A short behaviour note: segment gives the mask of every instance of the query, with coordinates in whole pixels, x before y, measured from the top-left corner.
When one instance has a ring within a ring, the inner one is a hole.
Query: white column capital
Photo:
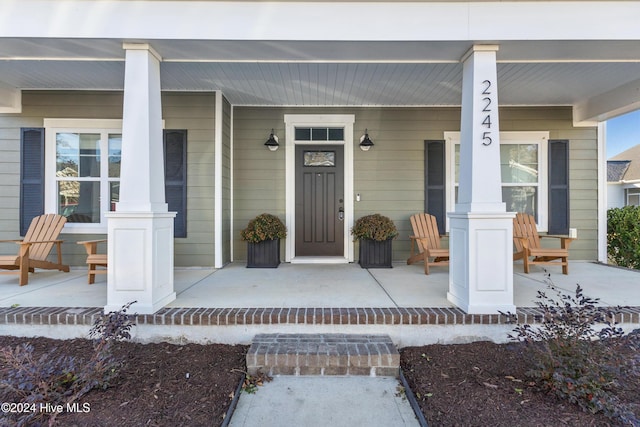
[[[158,61],[162,62],[162,57],[150,44],[146,43],[128,43],[124,42],[122,46],[125,51],[132,50],[145,50],[155,57]]]
[[[499,49],[499,45],[473,45],[462,57],[460,61],[460,62],[464,62],[473,54],[477,52],[497,52]]]

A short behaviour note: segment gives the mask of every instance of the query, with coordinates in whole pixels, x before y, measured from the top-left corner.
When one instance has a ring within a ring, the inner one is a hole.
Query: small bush
[[[608,417],[625,422],[640,422],[630,409],[619,401],[613,392],[618,385],[616,379],[623,375],[638,375],[638,360],[626,360],[616,351],[624,334],[614,321],[620,306],[614,310],[596,305],[599,300],[585,296],[581,287],[577,285],[575,295],[564,294],[556,289],[549,281],[549,289],[556,294],[555,299],[542,291],[538,291],[536,306],[541,309],[540,324],[535,326],[518,324],[509,338],[526,344],[532,368],[527,374],[539,384],[542,389],[553,393],[559,397],[568,400],[593,413],[602,412]],[[511,321],[516,322],[517,316],[507,313]],[[597,329],[597,324],[603,328]]]
[[[122,363],[113,354],[113,343],[130,337],[129,330],[136,323],[125,313],[132,303],[127,303],[120,311],[112,312],[97,319],[90,332],[90,337],[95,337],[93,355],[87,360],[59,354],[57,347],[35,359],[33,346],[29,344],[18,346],[14,349],[7,347],[0,348],[0,389],[7,395],[12,397],[14,403],[25,404],[28,410],[15,414],[7,412],[2,414],[2,425],[39,425],[47,422],[52,426],[59,412],[41,410],[41,405],[62,406],[64,410],[94,388],[106,388],[117,373]]]
[[[364,216],[357,220],[352,228],[351,233],[356,240],[366,239],[378,241],[385,241],[392,238],[395,238],[398,234],[397,228],[391,219],[385,216],[378,214],[374,214],[370,215]]]
[[[257,216],[249,222],[247,228],[243,229],[240,233],[242,240],[250,242],[257,243],[267,240],[282,239],[286,238],[287,232],[286,227],[278,217],[271,214],[264,213]]]
[[[617,265],[635,269],[640,269],[640,206],[625,206],[627,207],[609,209],[607,213],[607,233],[608,255]]]

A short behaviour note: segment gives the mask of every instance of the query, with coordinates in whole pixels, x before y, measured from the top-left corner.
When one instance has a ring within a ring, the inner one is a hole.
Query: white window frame
[[[58,207],[58,201],[56,173],[56,134],[61,132],[76,133],[99,133],[103,135],[103,140],[101,144],[101,148],[100,201],[101,219],[100,223],[65,223],[64,233],[77,234],[103,234],[107,232],[107,221],[104,214],[109,212],[109,182],[113,180],[108,177],[108,152],[108,140],[104,139],[104,135],[113,134],[122,134],[122,120],[116,119],[44,119],[45,133],[45,211],[57,213]]]
[[[538,144],[538,187],[539,191],[538,198],[538,220],[537,227],[539,232],[546,232],[548,228],[548,147],[549,131],[524,131],[520,132],[500,132],[499,136],[501,145],[506,144]],[[446,211],[451,212],[455,210],[455,145],[460,143],[460,132],[445,132],[446,170]],[[446,230],[449,231],[449,222],[447,217],[446,224]]]
[[[640,202],[638,203],[631,203],[630,198],[639,199],[640,197],[640,187],[631,187],[625,189],[625,194],[626,202],[625,206],[640,206]]]

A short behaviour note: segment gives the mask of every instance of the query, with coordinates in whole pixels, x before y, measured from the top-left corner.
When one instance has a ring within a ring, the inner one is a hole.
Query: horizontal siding
[[[354,192],[361,194],[362,201],[355,204],[355,218],[375,212],[392,217],[401,233],[394,243],[394,260],[405,260],[409,254],[410,215],[424,209],[424,139],[442,139],[444,131],[459,131],[460,108],[234,108],[234,123],[230,124],[230,105],[225,102],[223,123],[229,123],[229,130],[223,129],[223,163],[231,165],[230,129],[233,125],[233,191],[231,196],[231,171],[227,165],[223,171],[224,224],[228,224],[232,212],[227,209],[233,196],[233,228],[223,228],[223,233],[234,240],[234,260],[246,260],[246,245],[239,240],[239,232],[257,213],[270,212],[284,218],[285,200],[285,178],[284,149],[272,153],[263,146],[271,129],[284,138],[284,114],[355,114],[354,137],[356,142],[367,128],[376,146],[367,153],[354,149]],[[164,93],[163,98],[163,114],[166,128],[188,129],[188,230],[186,239],[176,239],[176,266],[212,266],[214,261],[214,176],[215,95],[210,93]],[[551,139],[570,139],[570,227],[578,229],[579,239],[572,244],[571,259],[597,259],[597,134],[595,128],[573,128],[571,108],[551,108],[516,107],[500,109],[500,126],[502,131],[548,131]],[[23,114],[0,115],[0,200],[3,206],[0,212],[0,238],[8,239],[17,237],[19,193],[19,127],[41,127],[44,118],[122,118],[122,93],[113,92],[25,91],[23,95]],[[65,235],[65,256],[72,265],[83,265],[82,248],[74,244],[75,240],[87,239],[87,235]]]
[[[214,94],[188,94],[168,93],[163,95],[163,116],[166,128],[188,130],[188,141],[188,238],[175,240],[175,266],[213,266],[213,154]],[[19,214],[19,189],[20,127],[42,127],[44,118],[85,118],[122,119],[122,92],[76,91],[24,91],[22,95],[23,109],[22,114],[0,115],[0,179],[3,184],[0,188],[0,203],[3,207],[0,211],[0,239],[18,238]],[[86,256],[83,248],[75,243],[81,240],[104,238],[104,235],[72,234],[62,234],[64,262],[74,266],[84,266]]]
[[[163,98],[163,115],[166,129],[187,129],[187,238],[175,238],[175,267],[195,266],[214,266],[214,169],[215,95],[211,93],[164,93]]]
[[[240,231],[253,216],[264,211],[284,217],[284,196],[285,180],[284,149],[273,153],[261,147],[272,127],[279,136],[284,136],[284,114],[354,114],[356,118],[354,126],[354,142],[368,129],[375,146],[367,153],[354,148],[354,193],[361,193],[361,201],[355,203],[355,218],[375,212],[389,216],[399,229],[399,235],[393,245],[393,258],[398,262],[409,257],[410,245],[408,237],[412,232],[409,222],[409,216],[424,209],[424,139],[443,139],[445,131],[460,131],[460,108],[449,108],[235,108],[234,113],[234,168],[234,235],[235,243],[234,259],[246,260],[246,245],[237,237]],[[500,130],[505,131],[548,131],[552,139],[570,139],[570,227],[578,228],[579,239],[572,244],[571,259],[597,260],[597,128],[573,128],[571,108],[559,107],[543,108],[517,107],[500,109]]]

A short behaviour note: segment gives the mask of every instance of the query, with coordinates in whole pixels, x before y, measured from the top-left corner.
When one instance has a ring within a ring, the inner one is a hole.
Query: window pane
[[[537,144],[505,144],[500,146],[501,170],[501,178],[503,183],[538,183],[538,148]]]
[[[61,177],[77,177],[79,169],[79,135],[74,133],[56,133],[56,176]]]
[[[114,181],[109,182],[110,188],[110,205],[109,210],[111,211],[115,211],[116,209],[116,204],[119,200],[119,192],[120,182]]]
[[[538,191],[537,187],[525,186],[511,186],[502,188],[502,198],[508,212],[518,212],[533,215],[537,223],[538,219],[537,214],[538,195]]]
[[[84,177],[100,177],[100,134],[80,134],[80,167],[79,176]]]
[[[100,223],[100,181],[60,181],[58,184],[58,213],[66,217],[69,222]]]
[[[309,128],[295,128],[295,138],[296,140],[305,141],[310,141],[311,139],[311,129]]]
[[[331,151],[304,151],[304,166],[321,166],[330,167],[335,166],[335,152]]]
[[[119,177],[120,175],[121,160],[122,138],[121,134],[110,134],[109,136],[108,145],[109,157],[108,161],[109,177]]]
[[[328,128],[312,128],[312,140],[317,141],[326,141],[327,139]]]
[[[333,141],[343,141],[344,139],[344,129],[342,128],[328,128],[328,140]]]

